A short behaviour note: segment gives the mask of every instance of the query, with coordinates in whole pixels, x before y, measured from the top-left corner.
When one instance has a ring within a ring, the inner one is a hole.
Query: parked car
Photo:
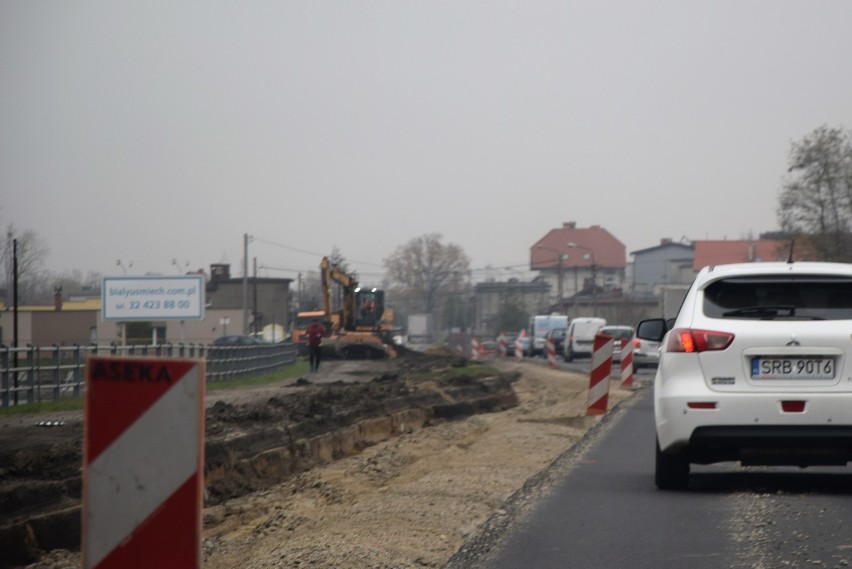
[[[656,436],[656,485],[662,489],[685,489],[689,483],[690,465],[732,461],[747,465],[792,465],[802,467],[817,465],[846,465],[852,458],[852,385],[847,381],[852,360],[852,264],[763,262],[706,267],[698,273],[673,323],[660,319],[641,321],[636,332],[639,338],[663,343],[654,388]]]
[[[548,315],[537,315],[530,317],[527,329],[527,335],[531,337],[531,342],[528,351],[524,354],[531,357],[539,355],[546,358],[546,345],[547,335],[549,331],[555,328],[567,328],[569,323],[567,315],[553,313]]]
[[[507,356],[511,357],[515,357],[516,346],[519,346],[524,357],[526,357],[530,354],[531,348],[531,339],[523,330],[521,333],[513,334],[514,338],[509,342],[507,344]]]
[[[635,330],[632,326],[624,325],[607,325],[600,328],[599,333],[614,337],[613,348],[613,361],[619,362],[621,358],[621,352],[622,342],[625,340],[632,341],[634,336]]]
[[[226,336],[222,336],[217,338],[213,341],[213,345],[218,346],[249,346],[253,345],[268,344],[263,339],[255,336],[245,335],[230,335]]]
[[[506,345],[506,356],[514,357],[514,348],[515,342],[519,334],[517,333],[505,333],[502,335],[505,339]]]
[[[660,350],[660,342],[651,341],[634,336],[633,343],[633,367],[635,371],[641,367],[655,367],[659,364]]]
[[[497,341],[493,340],[482,340],[479,345],[479,357],[491,357],[496,356],[499,352],[499,347]]]
[[[564,342],[567,335],[567,328],[563,327],[558,328],[554,328],[548,331],[545,338],[545,345],[552,340],[553,342],[556,354],[562,354],[564,349]]]
[[[606,319],[595,317],[581,317],[572,319],[569,325],[563,349],[563,358],[566,362],[570,362],[579,356],[583,356],[588,357],[592,355],[594,343],[594,337],[601,328],[606,325]]]

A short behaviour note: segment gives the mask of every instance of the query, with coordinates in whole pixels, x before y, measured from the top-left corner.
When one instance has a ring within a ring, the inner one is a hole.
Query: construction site
[[[507,502],[583,438],[603,417],[586,415],[589,381],[584,374],[550,369],[540,361],[521,361],[499,356],[475,363],[444,352],[420,353],[403,350],[395,359],[326,361],[318,374],[260,387],[210,392],[206,398],[203,535],[204,567],[443,567],[491,518],[505,516]],[[61,568],[80,567],[82,412],[5,417],[0,423],[0,567]],[[634,393],[613,384],[609,403],[612,408]]]

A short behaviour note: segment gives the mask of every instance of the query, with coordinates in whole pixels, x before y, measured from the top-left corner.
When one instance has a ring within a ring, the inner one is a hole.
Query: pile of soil
[[[206,399],[205,469],[206,507],[211,508],[270,488],[385,441],[447,420],[509,409],[519,404],[511,384],[520,376],[514,371],[495,372],[474,376],[458,372],[461,367],[474,364],[445,353],[425,354],[403,351],[396,360],[325,362],[320,372],[294,381],[248,389],[210,392]],[[0,552],[0,567],[15,567],[42,560],[50,566],[51,550],[76,551],[79,547],[83,421],[80,412],[9,418],[0,421]]]

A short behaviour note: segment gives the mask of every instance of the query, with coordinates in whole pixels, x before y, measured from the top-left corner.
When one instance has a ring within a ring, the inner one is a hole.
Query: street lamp
[[[592,299],[593,311],[596,311],[596,263],[593,249],[571,242],[566,247],[581,249],[587,252],[588,258],[592,259],[591,260],[592,286]],[[574,304],[576,305],[577,286],[576,279],[576,265],[575,268],[575,287]]]
[[[116,262],[116,265],[120,267],[125,275],[127,274],[127,270],[128,268],[132,268],[133,265],[132,260],[125,268],[125,266],[119,258]]]
[[[184,265],[184,266],[183,270],[178,260],[179,259],[173,258],[171,264],[174,265],[177,269],[179,274],[185,274],[189,269],[190,264],[187,260]]]
[[[537,248],[551,251],[557,254],[558,266],[558,294],[561,311],[564,315],[565,311],[563,288],[563,277],[564,269],[563,271],[564,264],[563,262],[566,256],[563,252],[543,245],[538,245]]]

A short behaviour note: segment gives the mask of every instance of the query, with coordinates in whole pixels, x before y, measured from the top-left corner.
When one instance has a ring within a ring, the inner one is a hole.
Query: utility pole
[[[592,273],[592,296],[593,310],[596,315],[597,313],[597,299],[596,288],[597,290],[596,281],[596,265],[594,260],[594,256],[592,256],[592,263],[591,267]]]
[[[19,355],[17,350],[19,341],[18,320],[18,307],[19,303],[18,292],[18,281],[19,277],[18,272],[17,239],[13,239],[13,348],[15,348],[13,355],[13,366],[15,371],[13,372],[14,382],[14,404],[18,405],[18,371]]]
[[[592,277],[592,300],[593,314],[597,312],[596,278],[596,262],[594,252],[592,248],[581,245],[572,242],[567,244],[567,247],[581,249],[586,251],[591,261],[591,265],[590,265]],[[577,282],[576,283],[577,275],[577,267],[575,264],[575,297],[574,304],[576,307],[576,298],[577,290],[576,292]]]
[[[564,260],[567,256],[562,251],[543,245],[538,245],[537,248],[550,251],[557,254],[558,272],[557,274],[558,278],[558,303],[562,314],[565,314],[564,291]]]
[[[564,256],[566,255],[560,253],[559,257],[558,272],[558,289],[560,309],[562,314],[566,313],[565,307],[564,296],[564,288],[563,284],[564,278]]]
[[[243,272],[242,302],[243,316],[243,334],[247,336],[249,332],[248,323],[248,250],[249,236],[246,232],[244,235]]]
[[[257,292],[257,260],[255,256],[253,259],[253,322],[254,334],[257,335],[258,331],[258,319]]]
[[[572,318],[576,318],[578,316],[577,311],[577,296],[579,292],[578,273],[578,268],[576,264],[574,266],[574,292],[572,298],[572,306],[573,304],[572,313]]]

